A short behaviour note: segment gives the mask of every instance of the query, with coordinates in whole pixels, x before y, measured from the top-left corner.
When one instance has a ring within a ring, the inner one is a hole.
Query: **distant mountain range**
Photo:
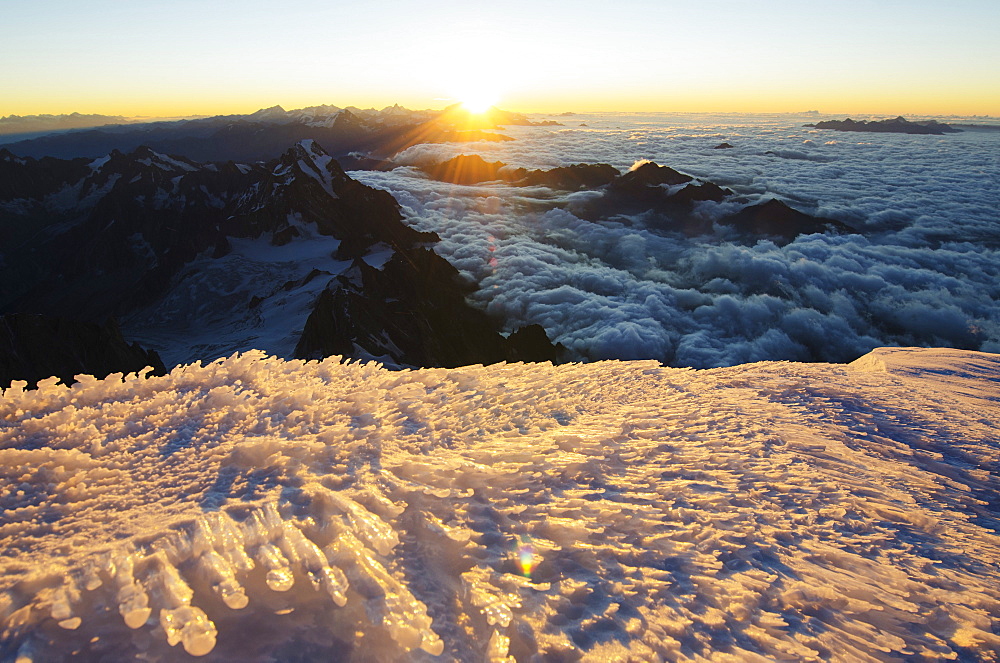
[[[557,353],[541,329],[529,329],[508,339],[496,332],[500,326],[464,301],[471,288],[451,265],[432,251],[437,235],[415,231],[403,223],[399,207],[391,195],[355,182],[317,142],[305,139],[269,162],[208,164],[161,154],[144,146],[128,153],[117,151],[97,160],[22,157],[0,149],[0,252],[0,314],[32,313],[92,324],[120,318],[125,335],[159,350],[167,365],[217,357],[254,346],[282,356],[311,358],[331,355],[379,359],[391,365],[452,366],[508,360],[553,359]]]
[[[852,119],[823,121],[803,126],[807,127],[840,131],[857,132],[895,133],[942,135],[948,133],[958,133],[962,130],[934,120],[930,120],[914,122],[900,116],[895,118],[875,121],[862,120],[856,121]]]
[[[202,162],[236,161],[254,162],[277,158],[290,145],[309,139],[317,141],[348,168],[376,168],[379,161],[415,144],[483,140],[501,141],[510,139],[494,131],[499,126],[535,124],[522,115],[496,109],[475,115],[456,105],[437,111],[412,111],[397,105],[377,110],[323,105],[289,111],[276,106],[249,114],[135,124],[125,123],[49,134],[9,143],[5,146],[12,154],[25,157],[99,158],[115,150],[128,153],[144,145],[160,153],[181,155]],[[53,126],[74,116],[59,116],[48,121]],[[20,120],[4,118],[0,123],[17,124]]]
[[[12,115],[0,117],[0,136],[19,136],[23,139],[46,133],[65,131],[74,129],[91,128],[106,125],[115,125],[126,124],[130,122],[127,118],[120,116],[111,116],[96,114],[90,114],[70,113],[72,114],[52,115],[48,114],[25,116]]]

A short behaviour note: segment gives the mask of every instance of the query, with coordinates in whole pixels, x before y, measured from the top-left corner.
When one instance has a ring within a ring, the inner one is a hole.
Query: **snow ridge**
[[[318,182],[331,198],[339,198],[334,189],[332,176],[329,166],[333,158],[319,147],[312,139],[307,139],[300,142],[295,149],[300,157],[297,162],[301,171]]]

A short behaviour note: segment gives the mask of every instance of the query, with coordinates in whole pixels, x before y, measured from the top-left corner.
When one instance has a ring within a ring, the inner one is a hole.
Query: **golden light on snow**
[[[85,378],[70,389],[45,379],[31,392],[18,382],[0,396],[0,479],[18,489],[0,494],[0,650],[8,660],[181,660],[186,654],[210,661],[325,660],[446,660],[506,662],[518,652],[581,662],[621,659],[652,661],[729,660],[989,660],[1000,647],[1000,542],[986,501],[997,491],[998,356],[973,351],[880,349],[849,365],[766,362],[704,371],[665,368],[653,361],[502,365],[390,372],[376,364],[283,361],[255,352],[177,368],[165,377]]]

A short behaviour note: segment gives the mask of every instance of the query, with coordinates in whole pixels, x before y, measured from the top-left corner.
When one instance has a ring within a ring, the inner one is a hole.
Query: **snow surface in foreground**
[[[7,390],[0,402],[0,542],[2,657],[6,660],[179,660],[406,660],[517,661],[632,660],[994,660],[1000,648],[1000,439],[1000,356],[953,350],[879,349],[848,366],[770,362],[707,370],[661,368],[655,362],[605,362],[582,365],[506,365],[393,372],[374,365],[281,361],[253,352],[208,364],[180,367],[164,378],[86,379],[71,388],[44,383],[37,391]]]

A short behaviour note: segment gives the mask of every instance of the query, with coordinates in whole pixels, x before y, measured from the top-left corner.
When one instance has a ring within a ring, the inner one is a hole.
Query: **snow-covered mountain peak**
[[[320,105],[294,110],[287,113],[288,117],[293,119],[298,122],[313,127],[332,127],[343,109],[333,105]]]
[[[380,114],[389,115],[396,115],[407,114],[411,112],[409,110],[401,106],[398,103],[391,106],[385,107],[379,111]]]
[[[310,138],[301,140],[289,149],[286,153],[293,153],[296,158],[304,158],[329,157],[330,155],[314,140]]]
[[[307,113],[316,115],[325,114],[334,114],[339,112],[343,109],[335,105],[329,104],[324,104],[315,106],[307,107],[293,111],[289,113]]]
[[[183,157],[175,157],[159,153],[146,146],[141,146],[128,153],[115,150],[106,156],[89,162],[89,174],[83,182],[80,191],[81,199],[107,191],[119,181],[135,183],[140,182],[147,182],[143,195],[152,196],[163,201],[173,192],[179,177],[196,172],[203,166]]]
[[[18,157],[6,149],[0,149],[0,161],[19,164],[25,164],[25,159]]]
[[[328,154],[314,139],[304,139],[292,147],[282,155],[274,171],[275,176],[286,176],[292,174],[300,174],[311,178],[320,184],[329,195],[334,198],[338,197],[336,190],[347,182],[349,178],[333,157]]]
[[[167,171],[174,171],[193,172],[199,169],[200,165],[182,157],[175,157],[159,153],[147,147],[139,147],[134,154],[137,158],[137,162],[144,165],[151,166]]]
[[[259,121],[275,121],[287,118],[288,114],[279,104],[271,107],[261,109],[247,116],[247,119]]]
[[[180,173],[197,171],[201,165],[186,158],[162,154],[145,145],[135,148],[132,152],[124,153],[118,150],[114,150],[107,156],[91,161],[90,168],[96,172],[115,172],[121,174],[130,171],[140,171],[154,168],[163,171]]]

